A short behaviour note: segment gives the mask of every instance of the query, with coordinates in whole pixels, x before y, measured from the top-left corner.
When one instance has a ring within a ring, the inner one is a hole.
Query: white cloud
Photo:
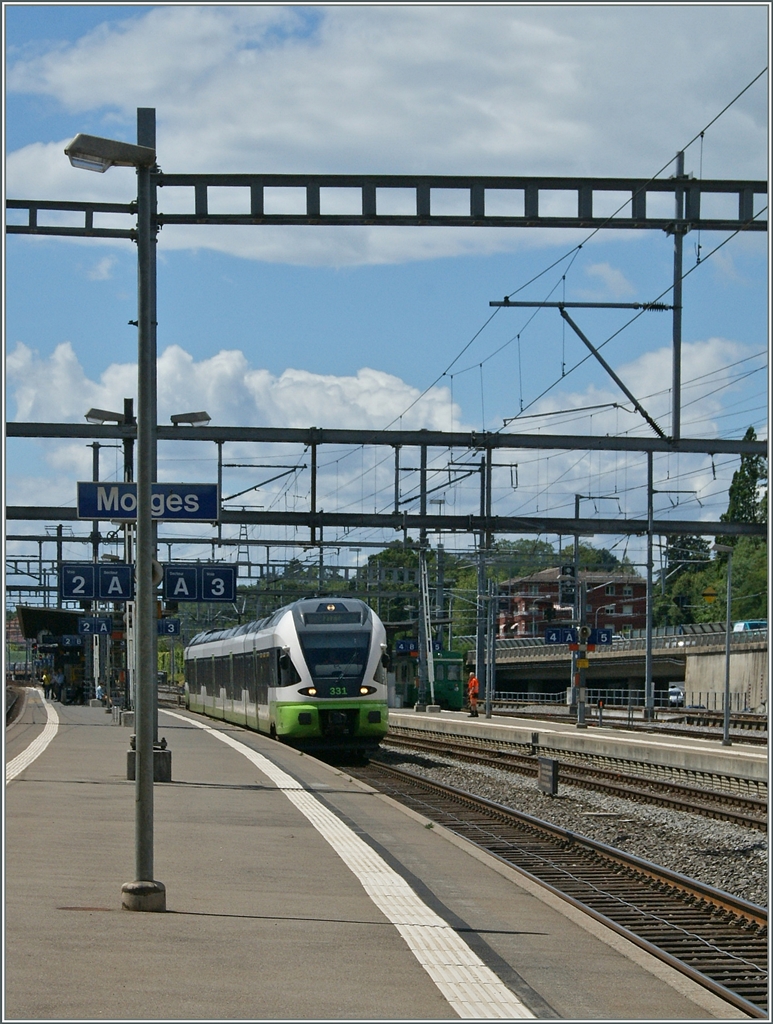
[[[589,265],[585,270],[586,275],[599,280],[603,286],[603,295],[619,299],[635,294],[634,287],[620,270],[611,266],[608,262]],[[581,294],[592,294],[583,292]]]
[[[322,375],[290,368],[278,376],[251,366],[242,351],[222,350],[212,357],[197,361],[180,346],[172,345],[158,359],[158,400],[159,422],[167,422],[171,414],[195,407],[208,410],[215,424],[301,427],[382,428],[417,399],[420,391],[394,375],[370,368],[361,368],[355,376]],[[69,342],[63,342],[46,358],[20,343],[7,357],[7,386],[16,402],[16,420],[56,422],[81,421],[88,407],[121,408],[123,399],[136,394],[137,364],[111,364],[97,380],[90,380]],[[458,426],[462,412],[452,403],[449,388],[437,387],[401,418],[403,428],[451,429],[452,422]]]
[[[91,280],[109,280],[112,276],[113,269],[117,262],[116,256],[106,256],[97,262],[87,273],[87,277]]]
[[[96,29],[76,42],[10,65],[7,78],[10,91],[51,97],[73,115],[88,113],[103,134],[132,139],[135,107],[157,106],[159,159],[164,171],[617,175],[644,176],[655,172],[732,98],[766,62],[766,11],[763,7],[686,5],[581,7],[542,5],[336,5],[311,8],[253,5],[169,5]],[[161,246],[211,247],[251,258],[342,265],[511,249],[528,242],[523,232],[435,231],[431,237],[414,230],[282,232],[197,229],[162,232]],[[135,191],[132,171],[116,169],[103,176],[72,170],[61,152],[67,140],[30,145],[8,156],[7,194],[129,201]],[[719,177],[764,177],[767,146],[764,84],[758,84],[705,135],[705,173]],[[698,160],[688,151],[688,170]]]

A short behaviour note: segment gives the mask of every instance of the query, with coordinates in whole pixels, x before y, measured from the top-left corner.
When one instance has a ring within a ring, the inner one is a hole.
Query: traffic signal
[[[575,568],[573,564],[562,565],[560,569],[559,586],[559,604],[564,605],[573,605],[575,602],[576,591]]]

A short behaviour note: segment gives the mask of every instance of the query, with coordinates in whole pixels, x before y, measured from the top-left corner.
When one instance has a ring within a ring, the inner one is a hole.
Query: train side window
[[[250,704],[255,704],[257,700],[256,688],[257,678],[256,680],[255,659],[254,652],[244,656],[245,664],[245,676],[244,685],[248,692],[248,699]]]
[[[278,685],[283,687],[295,685],[300,681],[300,676],[289,654],[290,653],[278,651]]]
[[[245,685],[244,672],[246,656],[243,654],[234,654],[233,659],[233,685],[234,699],[241,701]]]

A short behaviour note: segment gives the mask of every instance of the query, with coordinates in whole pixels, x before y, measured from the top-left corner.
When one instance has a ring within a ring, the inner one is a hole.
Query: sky
[[[158,163],[166,173],[293,172],[669,177],[676,152],[686,146],[685,169],[700,178],[767,179],[769,79],[766,73],[720,116],[716,117],[768,65],[768,4],[552,5],[129,5],[5,3],[5,197],[130,202],[137,189],[131,168],[92,175],[71,167],[62,150],[78,131],[135,142],[137,106],[156,107]],[[645,435],[650,431],[554,310],[492,310],[488,303],[509,294],[536,301],[651,301],[671,286],[673,242],[657,232],[601,231],[578,250],[588,232],[525,229],[166,226],[159,236],[158,286],[159,422],[176,412],[206,408],[216,425],[474,429],[531,431]],[[6,240],[4,345],[7,419],[81,423],[88,407],[120,409],[136,384],[136,254],[129,241],[9,236]],[[768,237],[763,233],[728,236],[705,232],[684,240],[683,436],[740,438],[750,425],[767,437]],[[582,514],[640,516],[646,503],[644,456],[519,451],[497,461],[493,510],[500,514],[572,516],[577,492],[589,496]],[[583,310],[577,319],[617,373],[668,433],[670,422],[671,316],[658,312],[629,321],[630,312]],[[6,503],[73,506],[76,480],[91,478],[92,450],[83,442],[9,440],[6,445]],[[715,520],[724,509],[737,458],[663,456],[655,459],[656,516]],[[321,451],[320,506],[369,511],[391,507],[394,467],[385,452]],[[267,465],[303,464],[303,451],[233,444],[225,446],[225,461],[256,465],[226,468],[225,496],[264,481]],[[159,449],[159,478],[207,483],[216,480],[215,445],[175,443]],[[299,471],[241,497],[246,507],[307,508],[309,474]],[[477,483],[468,480],[434,492],[446,511],[474,511]],[[596,543],[640,558],[641,542],[598,536]],[[448,479],[448,452],[432,451],[433,487]],[[103,479],[121,474],[118,449],[101,451]],[[161,189],[161,210],[185,209],[186,197]],[[271,529],[250,536],[292,539],[291,532]],[[284,210],[293,197],[271,194],[266,201]],[[373,531],[343,540],[381,541]],[[239,201],[225,191],[214,209]],[[85,557],[85,548],[72,544],[68,557]],[[406,473],[405,495],[416,485]]]

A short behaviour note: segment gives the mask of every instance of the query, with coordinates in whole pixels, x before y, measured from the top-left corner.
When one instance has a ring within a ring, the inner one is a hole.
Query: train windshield
[[[345,687],[347,692],[354,694],[362,681],[367,662],[370,643],[370,633],[366,631],[350,632],[309,632],[300,632],[299,637],[304,655],[314,683],[324,692],[332,685],[338,688]]]

